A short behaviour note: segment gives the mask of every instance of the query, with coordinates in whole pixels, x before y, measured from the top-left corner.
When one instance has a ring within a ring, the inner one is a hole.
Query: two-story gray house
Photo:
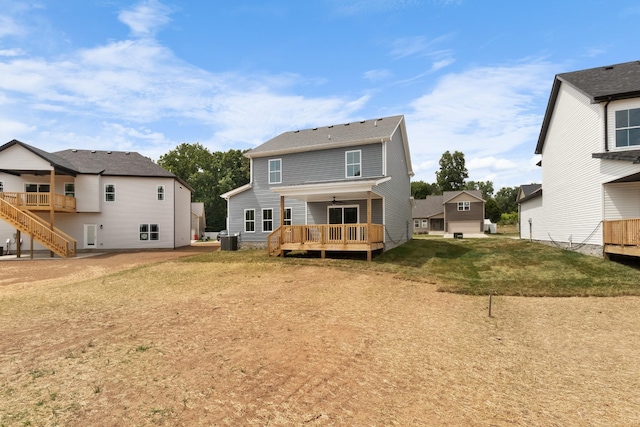
[[[247,152],[251,165],[250,183],[221,195],[228,203],[227,227],[230,234],[238,234],[242,245],[247,243],[267,246],[270,255],[282,255],[291,250],[319,251],[323,257],[326,251],[365,251],[371,260],[371,252],[390,249],[408,241],[412,234],[411,220],[412,210],[410,180],[413,175],[406,131],[404,115],[389,117],[309,129],[286,132]]]

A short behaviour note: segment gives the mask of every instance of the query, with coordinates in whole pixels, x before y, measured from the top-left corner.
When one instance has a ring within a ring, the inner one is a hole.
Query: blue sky
[[[214,151],[251,148],[285,131],[405,114],[416,181],[434,182],[439,159],[444,150],[464,152],[471,180],[492,180],[496,189],[541,181],[533,152],[555,74],[640,59],[638,54],[640,6],[635,0],[530,1],[428,0],[239,0],[229,2],[197,0],[0,0],[0,144],[15,138],[51,152],[69,148],[137,151],[155,160],[182,142],[199,142]]]

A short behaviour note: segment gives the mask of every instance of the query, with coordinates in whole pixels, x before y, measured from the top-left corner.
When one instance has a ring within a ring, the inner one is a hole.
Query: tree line
[[[159,158],[158,164],[186,182],[194,189],[191,196],[192,201],[203,202],[207,221],[206,231],[218,231],[226,228],[226,202],[220,195],[250,182],[250,160],[244,156],[245,151],[232,149],[225,152],[211,152],[205,147],[198,143],[183,143]]]
[[[503,187],[494,194],[493,181],[468,181],[468,171],[465,164],[464,153],[457,151],[451,153],[447,150],[441,157],[439,162],[440,168],[436,173],[436,183],[427,183],[423,181],[411,181],[411,194],[416,199],[423,199],[430,195],[441,195],[445,191],[478,190],[482,193],[482,197],[485,201],[485,216],[494,223],[513,224],[517,223],[517,205],[516,200],[518,192],[518,187]]]

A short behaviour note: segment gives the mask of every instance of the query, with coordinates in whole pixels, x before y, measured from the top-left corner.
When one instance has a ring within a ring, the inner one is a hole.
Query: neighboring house
[[[13,246],[22,238],[22,249],[49,250],[63,256],[72,256],[79,250],[175,248],[190,245],[190,209],[191,187],[147,158],[135,152],[68,150],[50,153],[14,139],[0,147],[0,243],[8,239]]]
[[[519,228],[521,238],[532,239],[532,226],[534,218],[538,218],[539,217],[542,204],[542,184],[529,184],[527,185],[521,185],[518,191],[517,199],[518,207]]]
[[[206,218],[205,214],[204,203],[200,202],[191,202],[191,236],[193,236],[194,240],[200,239],[204,236],[206,225]]]
[[[444,212],[443,195],[431,195],[423,199],[418,199],[414,200],[413,217],[413,232],[419,234],[444,234]]]
[[[484,202],[481,191],[477,190],[463,190],[459,191],[447,191],[440,195],[428,196],[424,199],[416,199],[413,211],[414,233],[444,234],[449,237],[457,233],[465,235],[480,235],[484,233]]]
[[[542,156],[542,187],[536,197],[520,199],[521,216],[532,225],[521,229],[521,237],[541,241],[553,242],[564,247],[570,247],[594,254],[618,253],[640,255],[638,235],[640,212],[640,61],[619,64],[560,74],[555,77],[535,152]]]
[[[266,245],[271,255],[281,255],[290,250],[320,251],[323,257],[326,251],[366,251],[370,260],[372,251],[393,248],[411,239],[411,200],[410,179],[413,175],[404,118],[400,115],[371,120],[286,132],[245,153],[251,163],[250,183],[222,195],[227,200],[228,208],[227,228],[231,235],[238,234],[242,244]]]

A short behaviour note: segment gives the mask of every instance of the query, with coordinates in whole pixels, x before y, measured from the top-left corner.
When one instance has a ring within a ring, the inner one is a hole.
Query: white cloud
[[[142,37],[154,35],[160,28],[170,22],[169,16],[172,12],[171,8],[156,0],[143,0],[131,8],[120,12],[117,18],[129,27],[133,35]]]
[[[474,175],[469,174],[471,180],[484,180],[478,174],[496,173],[500,178],[501,185],[508,185],[507,179],[515,180],[530,174],[534,167],[527,166],[535,147],[544,111],[539,111],[538,100],[548,95],[556,68],[551,64],[534,60],[526,62],[494,67],[477,67],[461,73],[451,73],[440,79],[432,90],[411,103],[411,112],[406,115],[413,163],[422,164],[429,160],[438,160],[444,151],[460,151],[464,153],[468,168]],[[435,163],[432,169],[419,170],[418,175],[424,176],[424,180],[432,181],[438,167]]]
[[[0,56],[11,57],[20,56],[25,54],[25,53],[22,49],[16,48],[12,48],[14,49],[0,49]]]
[[[375,69],[377,70],[372,70],[366,71],[363,75],[364,78],[372,82],[377,82],[385,80],[389,78],[392,74],[389,70],[385,69]]]

